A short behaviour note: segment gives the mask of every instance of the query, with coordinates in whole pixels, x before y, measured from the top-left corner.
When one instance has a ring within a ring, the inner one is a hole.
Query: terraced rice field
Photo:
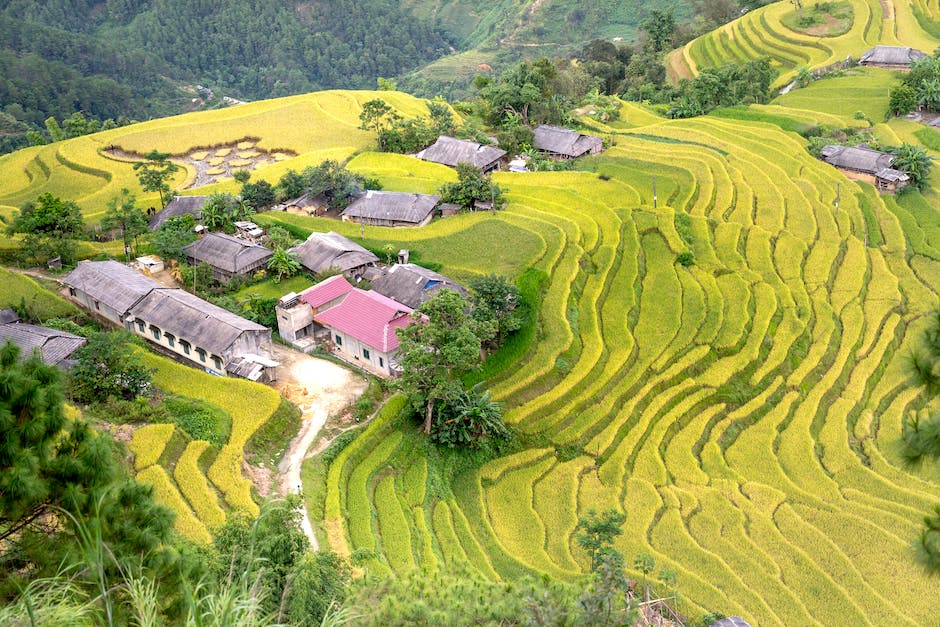
[[[935,3],[922,0],[910,3],[897,0],[849,0],[854,10],[854,22],[847,33],[834,37],[810,35],[790,29],[782,23],[781,16],[794,10],[793,3],[780,1],[747,13],[738,19],[692,41],[669,55],[666,60],[667,69],[674,79],[696,76],[700,69],[765,57],[769,57],[780,73],[776,85],[781,86],[789,83],[801,67],[817,68],[843,62],[849,55],[857,60],[863,52],[877,45],[909,46],[930,53],[940,44],[940,8]]]
[[[589,566],[573,537],[578,517],[590,509],[619,508],[627,513],[625,532],[616,545],[629,558],[643,551],[677,573],[685,610],[740,614],[755,624],[929,624],[937,619],[936,582],[925,578],[913,561],[911,547],[923,516],[938,498],[940,471],[908,472],[897,453],[902,415],[921,402],[907,384],[903,360],[927,313],[937,306],[940,260],[936,211],[930,197],[885,198],[807,155],[800,137],[769,124],[711,117],[617,130],[615,147],[584,165],[590,172],[497,174],[497,181],[509,189],[509,207],[495,217],[467,216],[433,223],[429,230],[443,241],[476,241],[478,257],[442,251],[432,259],[487,273],[489,257],[533,235],[538,241],[515,270],[533,267],[548,274],[536,342],[522,361],[487,382],[494,395],[505,404],[507,421],[544,444],[469,470],[443,485],[414,428],[387,411],[337,457],[330,469],[322,538],[344,554],[363,547],[377,551],[368,572],[385,573],[462,564],[494,579],[538,572],[570,580]],[[689,247],[673,226],[676,211],[691,216],[695,264],[684,268],[675,257]],[[486,224],[515,227],[502,238],[473,231]],[[796,123],[809,114],[777,105],[772,115],[794,114]],[[658,209],[652,206],[651,174],[658,176]],[[366,237],[378,243],[391,231],[372,230]],[[841,184],[841,208],[833,208],[837,182]]]

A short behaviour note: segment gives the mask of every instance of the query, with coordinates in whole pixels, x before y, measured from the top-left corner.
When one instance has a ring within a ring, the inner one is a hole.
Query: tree
[[[146,161],[136,162],[132,168],[137,172],[137,177],[142,187],[145,192],[158,192],[160,196],[161,208],[165,207],[168,200],[167,196],[170,190],[169,182],[173,175],[179,170],[179,166],[169,160],[170,154],[160,152],[155,149],[144,155]]]
[[[272,205],[276,199],[274,187],[265,180],[261,179],[253,183],[249,182],[245,182],[242,186],[240,195],[245,202],[257,210]]]
[[[108,201],[106,212],[101,224],[102,228],[108,230],[120,228],[124,245],[124,252],[129,262],[131,254],[130,241],[132,238],[134,242],[133,254],[137,255],[137,240],[139,236],[149,231],[149,223],[143,210],[137,206],[135,197],[126,189],[122,189],[119,196],[115,196]]]
[[[246,169],[238,169],[232,173],[232,176],[235,181],[243,185],[248,183],[251,177],[251,172]]]
[[[74,259],[74,247],[73,240],[80,235],[84,227],[81,209],[72,201],[64,201],[48,192],[39,196],[35,201],[25,202],[6,229],[9,234],[25,234],[22,246],[24,260],[44,262],[57,255],[62,258],[63,263],[71,263]]]
[[[933,158],[922,147],[903,143],[899,146],[888,147],[885,151],[895,155],[892,166],[910,176],[910,184],[918,190],[923,190],[926,186],[933,162]]]
[[[485,176],[472,163],[457,163],[458,182],[454,183],[445,183],[440,189],[442,202],[459,204],[465,210],[473,210],[475,201],[488,202],[493,202],[494,209],[500,208],[504,205],[503,192],[498,185]]]
[[[198,238],[194,231],[195,220],[192,215],[186,214],[181,216],[172,217],[165,221],[158,230],[151,235],[150,240],[151,244],[158,255],[166,259],[175,259],[180,262],[185,261],[185,256],[181,249]]]
[[[296,198],[304,194],[307,184],[305,178],[293,169],[289,169],[279,180],[276,186],[278,199],[287,200]]]
[[[255,209],[249,205],[241,198],[219,192],[213,192],[206,201],[202,211],[202,222],[209,230],[216,231],[234,232],[234,222],[246,220],[255,213]]]
[[[646,553],[639,553],[634,560],[634,566],[644,574],[644,602],[648,604],[650,599],[649,574],[652,573],[655,568],[655,561],[653,557]]]
[[[69,372],[69,387],[70,395],[80,402],[87,403],[104,400],[110,397],[129,399],[149,395],[152,387],[151,382],[152,371],[144,366],[140,354],[130,341],[130,335],[123,331],[94,333],[88,339],[88,343],[73,354],[78,363]]]
[[[347,588],[351,581],[352,574],[348,563],[341,557],[329,550],[323,550],[315,552],[309,552],[294,564],[289,576],[288,612],[291,624],[300,625],[319,625],[323,618],[334,604],[342,604],[346,596]]]
[[[481,341],[491,336],[492,328],[476,323],[467,313],[467,302],[457,293],[447,289],[442,289],[412,314],[411,325],[396,330],[400,342],[398,360],[402,368],[402,375],[395,383],[396,387],[407,395],[415,411],[424,413],[424,432],[430,435],[433,422],[435,405],[439,401],[451,398],[460,392],[462,386],[454,377],[473,368],[480,361]]]
[[[575,539],[579,546],[587,551],[591,559],[591,571],[595,571],[598,565],[600,556],[611,550],[615,538],[623,533],[621,528],[626,519],[626,514],[613,509],[606,510],[599,515],[592,507],[588,510],[587,515],[579,518]]]
[[[276,273],[275,282],[279,283],[282,278],[288,278],[297,274],[301,269],[301,263],[299,257],[295,254],[282,247],[277,247],[272,256],[268,261],[267,267],[271,270]]]
[[[521,300],[519,290],[504,277],[495,274],[491,274],[483,277],[476,277],[469,282],[471,293],[470,301],[473,306],[473,317],[479,320],[490,321],[495,324],[496,334],[492,343],[496,347],[501,346],[507,335],[521,328],[524,318],[520,308]]]
[[[494,439],[507,439],[510,434],[502,419],[502,407],[500,403],[491,400],[489,392],[485,391],[481,394],[474,391],[462,390],[441,401],[431,433],[432,441],[454,448],[459,446],[480,447]]]
[[[372,130],[376,132],[380,150],[385,150],[382,137],[382,131],[388,128],[392,123],[400,118],[388,103],[381,99],[377,98],[363,103],[363,107],[359,117],[361,121],[360,128],[364,130]]]
[[[663,11],[654,9],[650,12],[649,16],[640,22],[640,29],[647,34],[649,45],[655,53],[661,53],[670,45],[677,26],[675,18],[671,11]]]
[[[912,87],[902,84],[891,89],[889,97],[889,111],[892,115],[899,116],[904,115],[915,109],[918,104],[918,94]]]
[[[282,248],[287,249],[296,245],[298,241],[288,230],[281,226],[273,226],[268,229],[266,245],[271,249]]]

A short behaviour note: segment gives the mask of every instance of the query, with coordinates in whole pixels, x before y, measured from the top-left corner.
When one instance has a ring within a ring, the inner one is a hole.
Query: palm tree
[[[276,273],[275,282],[279,282],[283,278],[287,278],[293,276],[299,272],[301,268],[301,264],[299,258],[293,253],[282,247],[275,248],[273,256],[268,260],[268,268]]]
[[[892,166],[896,169],[908,174],[912,185],[919,190],[925,188],[933,161],[933,157],[927,154],[925,150],[921,147],[904,143],[899,146],[892,147],[886,150],[895,155]]]

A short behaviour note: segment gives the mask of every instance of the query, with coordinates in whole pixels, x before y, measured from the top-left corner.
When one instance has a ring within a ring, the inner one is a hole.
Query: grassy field
[[[29,311],[40,320],[68,317],[79,313],[76,307],[49,289],[45,288],[32,278],[0,267],[0,308],[4,308],[24,304]]]
[[[849,5],[841,13],[851,12],[852,17],[844,19],[842,25],[830,32],[811,34],[794,27],[794,5],[789,2],[775,2],[759,9],[751,11],[734,21],[693,40],[667,57],[667,69],[672,79],[694,76],[702,68],[764,57],[769,57],[780,73],[775,85],[782,86],[790,82],[801,67],[817,68],[843,62],[849,55],[857,60],[865,51],[877,45],[911,46],[930,54],[940,43],[940,29],[936,25],[940,10],[931,3],[920,1],[912,3],[890,0],[879,3],[872,0],[848,0],[838,5]],[[813,13],[813,6],[807,4],[804,10],[808,15]]]
[[[492,578],[510,579],[536,571],[571,580],[589,566],[573,537],[578,515],[612,506],[627,512],[625,533],[616,544],[629,558],[643,551],[677,573],[684,609],[693,615],[706,610],[741,615],[756,624],[926,624],[935,619],[934,586],[912,561],[911,545],[940,485],[940,472],[908,470],[897,452],[901,419],[917,397],[908,391],[903,361],[924,315],[936,306],[940,270],[933,193],[884,198],[809,156],[794,129],[824,120],[849,125],[856,110],[878,114],[883,73],[841,79],[861,97],[837,107],[826,80],[805,91],[812,97],[739,111],[736,115],[611,128],[616,145],[575,172],[498,176],[509,191],[509,207],[495,216],[465,216],[435,223],[426,231],[447,246],[420,243],[429,258],[469,274],[487,272],[496,258],[513,278],[527,267],[547,274],[535,342],[515,366],[499,372],[485,384],[505,404],[507,420],[542,444],[444,479],[448,462],[428,453],[416,426],[387,413],[335,457],[327,476],[322,536],[344,554],[362,547],[378,552],[368,571],[381,573],[461,564]],[[883,132],[916,139],[916,130],[894,121]],[[369,156],[362,166],[374,172],[398,170]],[[332,225],[286,216],[295,225],[322,231]],[[685,238],[676,229],[676,212],[691,215]],[[365,231],[370,246],[398,232]],[[652,207],[651,174],[658,175],[659,207]],[[682,267],[675,257],[690,248],[695,265]],[[841,183],[841,210],[833,211],[836,183]],[[407,231],[408,240],[423,240],[422,230]],[[522,245],[533,236],[539,247]]]

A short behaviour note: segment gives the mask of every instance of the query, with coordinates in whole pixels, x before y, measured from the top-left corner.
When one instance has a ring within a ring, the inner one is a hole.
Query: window
[[[165,333],[165,336],[167,340],[169,347],[174,347],[175,341],[175,336],[169,333]]]
[[[76,292],[75,288],[71,287],[68,288],[68,289],[70,296],[74,297],[76,296]]]
[[[160,340],[161,338],[161,332],[159,328],[155,326],[151,325],[150,330],[154,339],[156,340]]]
[[[215,366],[216,370],[221,371],[222,369],[222,362],[219,356],[212,356],[212,359]]]
[[[138,328],[140,333],[145,333],[146,329],[145,324],[143,321],[139,320],[137,322]]]
[[[184,340],[181,340],[180,343],[185,355],[189,355],[190,353],[190,343]]]
[[[384,362],[382,357],[379,357],[378,360],[379,366],[380,368],[384,368]]]
[[[364,348],[363,349],[362,353],[364,358],[368,360],[370,359],[370,352],[368,349]]]
[[[94,304],[96,310],[100,310],[99,301],[95,299]]]
[[[200,348],[197,348],[196,351],[198,355],[201,362],[205,363],[206,361],[206,351]]]
[[[342,338],[339,334],[334,334],[334,338],[335,342],[338,346],[342,346]]]

